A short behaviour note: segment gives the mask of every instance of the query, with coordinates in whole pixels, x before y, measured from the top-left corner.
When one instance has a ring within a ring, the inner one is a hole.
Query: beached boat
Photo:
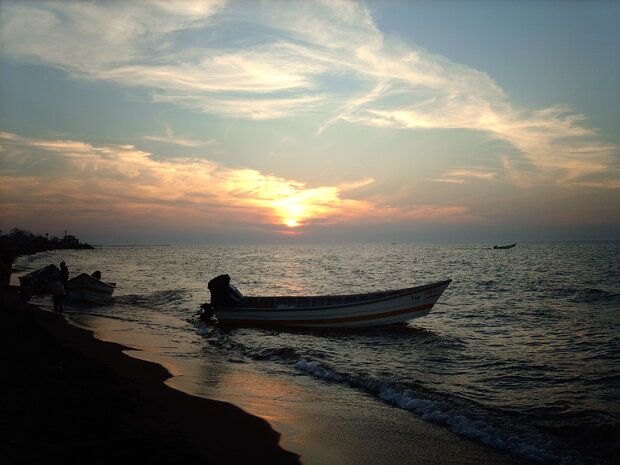
[[[494,245],[493,249],[508,249],[512,248],[516,246],[516,243],[512,243],[514,244],[500,246],[496,245]]]
[[[211,288],[212,302],[202,306],[205,318],[214,313],[217,322],[230,325],[257,326],[334,327],[350,327],[371,326],[392,324],[426,316],[452,280],[443,281],[404,289],[348,295],[303,296],[255,297],[243,297],[234,287],[226,297]]]
[[[68,281],[66,287],[66,296],[67,300],[81,300],[90,302],[101,303],[109,302],[111,300],[116,284],[104,282],[84,272]]]
[[[23,276],[19,277],[19,290],[21,301],[28,301],[32,296],[51,295],[54,291],[54,283],[57,283],[60,279],[60,270],[55,265],[51,264],[41,269],[34,271]]]

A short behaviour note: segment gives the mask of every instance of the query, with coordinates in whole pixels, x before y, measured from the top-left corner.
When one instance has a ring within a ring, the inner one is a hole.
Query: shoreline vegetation
[[[43,235],[39,234],[35,235],[29,231],[18,228],[14,228],[6,234],[0,231],[0,247],[3,257],[6,255],[12,257],[13,261],[16,257],[23,255],[32,255],[37,253],[51,250],[66,249],[95,249],[91,244],[80,242],[78,238],[65,232],[61,239],[53,235],[50,239],[48,234]]]
[[[4,367],[7,382],[3,383],[0,452],[8,463],[37,464],[46,462],[104,464],[133,461],[144,463],[228,464],[268,463],[276,465],[295,465],[301,463],[298,455],[285,450],[279,445],[280,435],[268,422],[229,403],[195,397],[172,388],[163,383],[172,375],[159,364],[133,358],[123,352],[127,347],[96,339],[92,332],[69,324],[63,317],[31,304],[20,301],[18,287],[10,284],[12,264],[18,256],[60,249],[93,249],[89,244],[82,244],[73,236],[49,239],[15,228],[8,234],[0,234],[0,252],[2,256],[2,295]]]

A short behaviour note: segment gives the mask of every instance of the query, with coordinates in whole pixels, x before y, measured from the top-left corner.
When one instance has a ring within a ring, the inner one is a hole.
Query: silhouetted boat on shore
[[[348,295],[253,297],[244,297],[235,288],[230,286],[228,275],[222,275],[209,282],[213,302],[200,306],[204,310],[203,317],[208,318],[214,314],[218,323],[233,325],[254,326],[328,327],[354,327],[384,325],[396,323],[426,316],[451,282],[449,280],[403,289]],[[213,283],[219,279],[221,283]]]
[[[78,300],[99,303],[104,303],[111,300],[116,284],[104,282],[94,276],[83,273],[67,281],[65,289],[65,296],[67,300]],[[56,266],[52,264],[23,276],[19,278],[20,285],[19,290],[22,301],[28,301],[33,296],[53,295],[55,289],[53,283],[60,281],[60,271]]]
[[[20,283],[19,292],[21,300],[27,302],[33,296],[51,295],[54,291],[54,283],[60,281],[60,270],[54,265],[52,264],[45,267],[27,274],[18,278]]]
[[[66,287],[66,296],[67,300],[78,300],[99,303],[105,303],[111,301],[116,284],[104,282],[84,272],[68,281]]]
[[[493,249],[509,249],[514,247],[518,244],[514,243],[513,244],[500,246],[496,245],[493,246]]]

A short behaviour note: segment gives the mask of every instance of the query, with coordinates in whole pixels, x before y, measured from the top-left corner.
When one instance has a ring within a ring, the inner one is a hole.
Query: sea
[[[203,368],[207,362],[219,373],[243,368],[275,381],[294,378],[298,386],[335,386],[337,395],[385,406],[409,418],[423,421],[536,464],[614,464],[620,459],[620,241],[601,242],[524,242],[509,250],[493,249],[492,244],[434,244],[400,243],[311,245],[165,246],[98,247],[93,250],[62,250],[21,257],[15,265],[23,273],[65,260],[72,276],[100,270],[104,280],[117,283],[113,302],[107,305],[66,304],[66,319],[78,326],[105,328],[104,337],[129,346],[169,368],[185,389],[208,396],[224,376]],[[210,300],[207,284],[212,277],[229,273],[232,282],[244,295],[304,295],[347,294],[403,288],[452,278],[452,282],[429,315],[403,324],[361,329],[324,329],[222,328],[199,318],[199,305]],[[44,297],[33,300],[50,308]]]

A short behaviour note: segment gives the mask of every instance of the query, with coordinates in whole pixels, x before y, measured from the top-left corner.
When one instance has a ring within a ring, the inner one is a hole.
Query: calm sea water
[[[620,450],[620,242],[584,242],[576,243],[526,243],[509,250],[494,250],[487,244],[380,244],[372,245],[152,247],[103,247],[93,251],[58,251],[22,258],[18,264],[29,271],[65,259],[72,274],[102,270],[104,280],[118,282],[114,304],[104,307],[70,306],[69,313],[130,322],[162,341],[178,341],[191,333],[194,343],[173,356],[191,358],[215,357],[222,363],[251,363],[277,378],[283,369],[361,392],[461,435],[536,462],[547,464],[614,463]],[[239,290],[246,295],[342,294],[399,288],[450,278],[454,280],[429,316],[401,325],[353,330],[281,330],[244,328],[221,330],[197,319],[198,306],[211,298],[206,286],[209,279],[221,273],[228,273]]]

